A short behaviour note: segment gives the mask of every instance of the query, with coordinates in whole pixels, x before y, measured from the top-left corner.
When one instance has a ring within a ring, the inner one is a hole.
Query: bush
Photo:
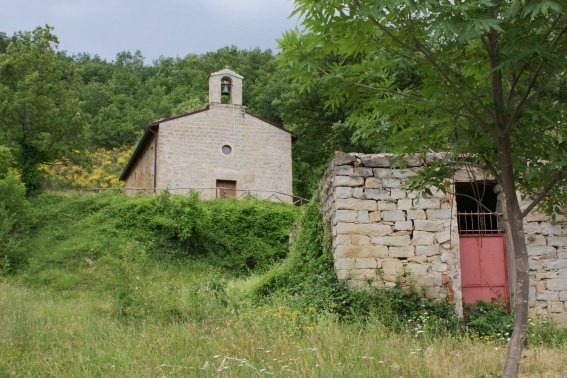
[[[26,189],[15,169],[11,168],[11,156],[8,149],[0,146],[0,274],[11,271],[21,264],[24,258],[22,254],[22,242],[29,230],[31,225],[31,219],[29,211],[29,204],[26,198]]]

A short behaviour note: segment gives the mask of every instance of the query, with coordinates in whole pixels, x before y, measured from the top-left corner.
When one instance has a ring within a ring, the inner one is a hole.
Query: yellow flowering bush
[[[85,153],[86,157],[85,163],[81,164],[75,164],[68,161],[56,161],[49,165],[44,165],[43,169],[48,177],[46,181],[46,187],[52,189],[106,188],[121,188],[125,184],[118,179],[127,162],[129,157],[132,153],[133,147],[120,147],[122,148],[105,149],[101,148],[91,153]]]

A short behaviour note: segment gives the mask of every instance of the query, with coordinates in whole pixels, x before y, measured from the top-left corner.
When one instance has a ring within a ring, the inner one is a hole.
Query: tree
[[[433,1],[409,2],[401,0],[376,1],[368,0],[296,0],[295,11],[303,19],[304,31],[287,31],[280,42],[283,63],[292,69],[295,78],[307,91],[320,83],[327,83],[327,105],[347,104],[353,109],[348,121],[370,137],[386,138],[402,152],[448,149],[452,159],[471,154],[489,169],[502,187],[505,198],[505,219],[510,255],[515,263],[514,330],[502,376],[517,377],[527,328],[529,279],[527,249],[524,236],[522,219],[537,206],[556,212],[567,202],[567,160],[565,82],[567,27],[566,1],[512,0],[498,2],[490,0],[439,2]],[[404,86],[399,69],[415,71],[417,79]],[[516,190],[520,191],[530,200],[521,205]]]
[[[72,155],[72,151],[79,146],[85,119],[79,110],[79,103],[75,95],[78,76],[74,63],[56,51],[58,41],[50,26],[36,28],[33,32],[21,32],[14,35],[4,53],[0,53],[0,144],[4,144],[14,149],[19,168],[28,193],[38,190],[41,184],[39,168],[41,163],[46,163],[58,158]]]

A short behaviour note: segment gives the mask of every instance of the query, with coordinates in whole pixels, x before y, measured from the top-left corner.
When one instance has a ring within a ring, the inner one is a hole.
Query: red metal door
[[[508,305],[509,299],[509,290],[506,265],[505,240],[503,234],[495,234],[493,235],[460,235],[460,252],[461,282],[464,302],[470,304],[480,300],[491,302],[494,298]]]

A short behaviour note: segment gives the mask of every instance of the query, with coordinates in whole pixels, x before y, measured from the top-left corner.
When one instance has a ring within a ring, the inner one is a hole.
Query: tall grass
[[[64,297],[39,288],[29,289],[13,283],[0,283],[0,330],[0,376],[51,376],[62,377],[93,376],[138,377],[236,376],[357,377],[494,377],[500,370],[506,349],[492,344],[464,339],[416,337],[410,333],[391,333],[376,321],[365,325],[340,323],[332,316],[319,316],[316,321],[298,332],[292,317],[307,317],[306,313],[297,313],[285,304],[267,303],[262,306],[247,305],[229,311],[211,292],[199,299],[210,303],[196,311],[202,311],[201,316],[173,322],[166,322],[150,317],[128,322],[111,315],[112,302],[110,298],[93,297],[90,293],[77,293],[72,297]],[[567,368],[567,347],[557,348],[536,347],[528,349],[522,367],[522,376],[562,377]]]
[[[312,256],[297,257],[275,272],[265,274],[261,269],[244,275],[240,266],[231,272],[230,265],[217,264],[224,248],[236,245],[231,233],[225,230],[219,238],[224,240],[198,250],[191,238],[180,244],[171,236],[180,231],[188,231],[159,215],[164,206],[174,210],[168,214],[186,215],[165,199],[123,199],[116,197],[64,198],[46,195],[33,205],[38,219],[51,219],[36,226],[32,237],[26,241],[26,263],[20,266],[15,274],[0,277],[0,376],[109,377],[427,377],[492,377],[500,372],[506,346],[492,338],[475,339],[449,333],[440,334],[437,327],[429,326],[425,312],[393,330],[379,303],[364,316],[344,317],[351,312],[345,307],[359,305],[342,290],[323,290],[324,285],[336,285],[328,273],[317,271],[328,263],[319,248]],[[532,342],[525,352],[522,376],[561,377],[567,369],[565,336],[544,325],[531,328]],[[250,204],[227,203],[232,212],[244,211],[257,219],[254,224],[269,231],[270,239],[282,239],[283,231],[270,226],[267,221],[281,213],[280,222],[294,218],[288,209],[259,209]],[[290,269],[310,279],[300,284],[296,281],[283,281],[282,271]],[[274,252],[284,240],[278,243],[259,241],[254,246]],[[142,218],[127,221],[119,214],[123,209],[126,214],[139,213]],[[270,295],[258,296],[258,286],[272,289]],[[246,240],[262,236],[262,232],[247,232]],[[337,311],[337,298],[350,300],[343,303],[342,311]],[[286,290],[275,290],[280,281],[289,283]],[[224,211],[220,202],[214,204],[216,213]],[[241,257],[253,252],[243,247]],[[198,233],[204,230],[193,227],[189,231]],[[297,244],[312,245],[301,238]],[[317,299],[317,292],[328,298]],[[205,206],[195,201],[192,206]],[[320,275],[309,278],[310,272]]]

